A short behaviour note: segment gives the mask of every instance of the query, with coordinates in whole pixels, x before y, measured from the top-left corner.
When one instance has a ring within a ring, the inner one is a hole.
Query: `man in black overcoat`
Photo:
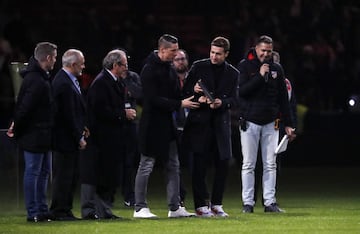
[[[184,86],[183,92],[188,96],[195,95],[194,99],[200,103],[200,108],[196,109],[190,110],[184,127],[183,138],[183,143],[193,154],[192,161],[192,183],[194,203],[197,216],[204,217],[210,217],[214,216],[227,217],[228,215],[222,208],[223,193],[224,193],[229,164],[229,160],[232,156],[231,147],[231,122],[230,109],[237,104],[237,93],[239,74],[238,70],[225,61],[229,53],[230,45],[228,39],[221,37],[216,37],[211,43],[210,58],[197,61],[194,62],[190,70]],[[206,176],[207,170],[210,164],[215,166],[211,197],[207,189],[206,182]],[[200,81],[204,86],[198,85]]]
[[[124,125],[127,120],[132,120],[136,117],[136,113],[135,109],[125,107],[125,103],[124,99],[125,95],[124,84],[120,81],[121,74],[128,71],[127,56],[123,50],[116,49],[109,52],[105,57],[103,61],[103,69],[97,76],[90,86],[87,96],[88,113],[89,129],[91,133],[90,142],[92,151],[88,158],[81,159],[82,167],[82,190],[87,191],[87,194],[93,194],[94,184],[96,185],[96,211],[101,219],[113,219],[118,217],[112,213],[111,209],[114,199],[115,192],[119,182],[119,170],[124,159],[124,139],[125,137],[123,129]],[[93,207],[85,202],[95,198],[86,199],[82,193],[82,215],[86,217],[94,211]]]

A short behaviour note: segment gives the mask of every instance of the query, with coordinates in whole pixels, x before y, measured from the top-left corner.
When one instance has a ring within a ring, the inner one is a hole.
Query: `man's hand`
[[[192,109],[196,109],[200,107],[200,104],[197,102],[190,101],[194,98],[194,96],[190,96],[192,97],[189,97],[185,99],[183,99],[181,103],[181,107],[186,108]]]
[[[136,117],[136,110],[134,109],[125,109],[126,114],[126,118],[129,120],[134,120]]]
[[[201,87],[198,83],[197,81],[194,87],[194,92],[197,93],[202,93],[203,91]]]
[[[80,150],[84,150],[86,147],[87,143],[84,138],[85,137],[82,137],[79,142],[79,148]]]
[[[208,102],[206,103],[210,104],[210,108],[212,109],[216,109],[220,107],[222,104],[222,103],[221,99],[216,98],[214,101],[215,102],[211,102],[208,98],[207,100]]]
[[[83,135],[86,139],[87,138],[90,136],[90,130],[85,126],[84,128]]]
[[[291,127],[285,127],[285,131],[288,137],[290,142],[294,140],[296,138],[295,129]]]
[[[14,136],[13,127],[14,129],[14,122],[12,122],[9,128],[6,133],[8,137],[13,138]]]

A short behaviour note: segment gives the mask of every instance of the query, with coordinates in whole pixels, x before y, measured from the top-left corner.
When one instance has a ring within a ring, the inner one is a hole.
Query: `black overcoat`
[[[181,93],[179,80],[175,71],[170,62],[162,62],[155,52],[152,52],[149,56],[145,65],[140,74],[143,91],[143,110],[139,125],[139,149],[142,154],[150,157],[159,158],[159,157],[166,158],[169,154],[169,143],[173,140],[175,140],[176,132],[173,116],[174,111],[180,108],[181,104]]]
[[[216,65],[212,65],[209,59],[195,61],[190,70],[183,90],[185,95],[188,96],[194,95],[194,86],[198,80],[201,80],[214,97],[221,99],[222,103],[221,107],[217,109],[210,109],[209,105],[205,104],[201,104],[200,108],[190,110],[184,126],[183,141],[184,147],[191,151],[203,153],[212,148],[211,143],[211,136],[215,136],[217,147],[219,150],[219,155],[220,159],[228,159],[232,156],[231,147],[231,122],[230,109],[237,105],[237,95],[239,75],[239,71],[227,62],[220,66],[224,66],[220,73],[215,77],[213,70]],[[195,100],[197,100],[199,95],[195,95]]]
[[[118,185],[119,173],[119,169],[123,159],[124,140],[123,127],[126,120],[124,96],[124,87],[111,76],[110,72],[104,69],[98,75],[92,83],[87,94],[88,119],[88,123],[91,135],[89,141],[88,158],[82,157],[81,166],[82,170],[82,182],[91,184],[95,182],[101,185],[113,187]],[[84,165],[88,165],[88,169],[84,168]]]

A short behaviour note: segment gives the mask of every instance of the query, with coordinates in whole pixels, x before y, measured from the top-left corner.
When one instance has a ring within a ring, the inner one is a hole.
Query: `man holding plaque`
[[[197,216],[204,217],[211,217],[215,216],[226,217],[229,215],[222,209],[222,204],[231,153],[231,128],[230,109],[236,104],[239,73],[237,69],[225,61],[229,53],[230,45],[229,40],[223,37],[217,37],[211,42],[210,57],[194,62],[184,85],[183,91],[186,96],[190,96],[194,95],[194,101],[200,102],[200,108],[190,110],[184,128],[183,142],[186,148],[193,152],[192,183],[194,203]],[[215,168],[211,195],[209,194],[206,183],[206,174],[208,166],[213,164]]]

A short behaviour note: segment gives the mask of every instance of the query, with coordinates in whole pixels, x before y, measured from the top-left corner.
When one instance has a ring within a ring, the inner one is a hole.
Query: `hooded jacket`
[[[267,79],[261,76],[260,72],[260,67],[262,64],[258,58],[255,49],[251,48],[243,60],[239,61],[238,68],[240,72],[239,89],[239,95],[241,115],[244,119],[259,125],[264,125],[273,121],[278,118],[280,113],[285,125],[286,126],[294,126],[290,113],[290,109],[284,75],[283,69],[280,64],[269,61],[268,62],[270,66],[270,71],[267,75]]]
[[[36,59],[32,57],[29,61],[29,65],[19,74],[24,78],[19,92],[17,102],[15,109],[14,126],[14,130],[15,136],[20,148],[24,150],[37,153],[38,152],[45,152],[51,149],[51,130],[53,122],[53,104],[51,90],[50,78],[47,72],[42,69]]]

